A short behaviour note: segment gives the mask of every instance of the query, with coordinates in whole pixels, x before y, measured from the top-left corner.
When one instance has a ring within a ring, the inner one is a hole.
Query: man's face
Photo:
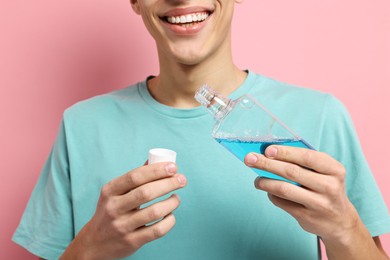
[[[145,25],[156,42],[160,59],[172,59],[181,64],[192,65],[198,64],[215,53],[215,51],[230,51],[230,40],[231,22],[235,0],[136,0],[131,0],[132,6],[135,12],[141,15]]]

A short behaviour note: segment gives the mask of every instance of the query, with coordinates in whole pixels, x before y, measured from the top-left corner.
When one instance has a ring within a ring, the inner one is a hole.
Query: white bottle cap
[[[176,152],[172,150],[161,148],[156,148],[149,150],[148,160],[148,164],[151,164],[161,162],[176,162]]]

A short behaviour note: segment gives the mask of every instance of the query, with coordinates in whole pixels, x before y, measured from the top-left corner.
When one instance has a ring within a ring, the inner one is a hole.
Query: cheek
[[[157,30],[156,25],[157,27],[158,21],[155,19],[160,19],[157,17],[155,17],[150,14],[152,13],[145,11],[149,9],[145,9],[141,8],[140,10],[141,12],[140,14],[142,18],[144,24],[146,28],[153,37],[156,34]]]

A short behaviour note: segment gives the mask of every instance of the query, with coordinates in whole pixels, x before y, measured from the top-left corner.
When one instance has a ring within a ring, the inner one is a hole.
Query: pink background
[[[115,89],[124,87],[158,71],[154,42],[144,29],[140,18],[132,13],[129,1],[94,0],[42,1],[0,0],[0,117],[1,121],[0,152],[1,191],[0,202],[0,259],[35,259],[30,254],[9,240],[16,227],[54,139],[64,109],[79,100]],[[332,93],[344,102],[351,112],[365,152],[387,204],[390,205],[390,150],[379,141],[386,139],[390,132],[390,90],[390,2],[386,0],[359,1],[353,0],[339,0],[317,1],[308,0],[286,1],[247,1],[236,7],[236,19],[234,25],[234,52],[237,65],[287,82]],[[390,253],[390,236],[386,235],[381,238],[385,248]]]

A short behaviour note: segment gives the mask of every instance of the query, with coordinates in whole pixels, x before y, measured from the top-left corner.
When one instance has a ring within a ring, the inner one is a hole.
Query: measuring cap
[[[161,162],[176,162],[176,152],[172,150],[161,148],[156,148],[149,150],[148,160],[148,164],[151,164]]]

